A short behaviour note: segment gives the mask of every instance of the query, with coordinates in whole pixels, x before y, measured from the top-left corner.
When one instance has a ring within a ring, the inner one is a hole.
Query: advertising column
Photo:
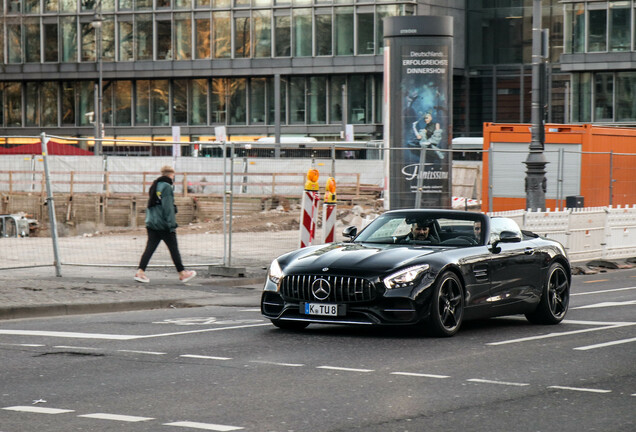
[[[453,22],[452,17],[442,16],[387,17],[384,22],[384,131],[385,147],[389,149],[386,159],[385,205],[386,209],[415,208],[451,208],[451,178],[452,156],[450,151],[452,139],[452,62]]]

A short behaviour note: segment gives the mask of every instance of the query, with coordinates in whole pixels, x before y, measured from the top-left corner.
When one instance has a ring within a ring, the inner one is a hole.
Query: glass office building
[[[226,125],[229,136],[251,137],[273,135],[278,125],[282,134],[310,135],[323,139],[338,139],[345,124],[354,124],[357,139],[382,138],[383,44],[383,19],[388,16],[413,15],[452,15],[455,23],[454,74],[454,136],[481,136],[482,122],[530,122],[532,0],[77,0],[0,0],[0,136],[51,134],[69,136],[94,136],[94,116],[100,79],[102,83],[102,119],[107,137],[171,137],[171,126],[181,126],[181,135],[194,140],[214,135],[214,126]],[[631,64],[627,59],[635,47],[633,1],[579,1],[543,0],[543,26],[550,30],[550,61],[547,69],[549,121],[628,121],[636,116],[631,95],[632,72],[599,70],[606,57],[616,58],[617,69],[628,69]],[[590,55],[599,62],[590,64]]]

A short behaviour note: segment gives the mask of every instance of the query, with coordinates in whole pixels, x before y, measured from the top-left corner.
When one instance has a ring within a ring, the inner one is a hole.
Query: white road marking
[[[251,308],[249,309],[244,309],[238,311],[240,312],[261,312],[261,309],[259,308]]]
[[[450,378],[450,376],[443,375],[427,374],[418,373],[404,372],[391,372],[392,375],[410,376],[417,377],[433,378],[437,379],[441,379]]]
[[[485,345],[495,346],[516,343],[545,339],[557,337],[566,336],[590,332],[612,329],[627,326],[634,325],[634,323],[621,323],[621,324],[599,327],[574,331],[550,333],[542,335],[521,338],[503,341],[488,343]]]
[[[299,364],[285,363],[266,361],[252,360],[251,363],[257,363],[262,364],[273,365],[291,367],[302,367],[305,365],[303,364]]]
[[[35,344],[17,343],[2,343],[0,345],[7,346],[13,346],[32,347],[43,347],[47,345],[42,344]]]
[[[610,292],[616,292],[636,289],[636,287],[626,287],[624,288],[620,288],[604,290],[595,291],[580,293],[572,293],[569,295],[574,296],[591,295],[598,294],[602,294]]]
[[[123,350],[117,350],[118,352],[131,353],[141,354],[156,355],[165,355],[168,353],[160,352],[145,351],[133,350],[127,350],[121,349]]]
[[[91,347],[86,347],[70,346],[61,345],[57,346],[53,346],[53,348],[64,349],[69,349],[86,350],[90,350],[94,351],[95,350],[99,350],[99,348]]]
[[[598,344],[579,347],[573,348],[576,350],[588,350],[607,347],[610,346],[618,345],[627,343],[636,342],[636,338],[629,338],[631,339],[626,339],[611,341],[612,342],[600,343]]]
[[[74,412],[74,410],[60,409],[40,407],[28,406],[14,406],[12,407],[6,407],[1,409],[7,410],[23,412],[37,413],[46,414],[57,414]]]
[[[134,416],[113,414],[101,413],[95,413],[91,414],[77,415],[81,417],[97,419],[110,420],[126,422],[140,422],[145,421],[154,420],[154,418]]]
[[[204,423],[193,422],[187,421],[181,421],[179,422],[165,423],[162,425],[166,426],[187,427],[191,428],[207,430],[218,431],[224,432],[225,431],[231,431],[245,429],[242,427],[224,425]]]
[[[547,388],[554,389],[567,390],[584,392],[601,393],[609,393],[612,391],[610,390],[595,389],[587,388],[570,387],[564,386],[550,386]]]
[[[336,370],[341,371],[358,372],[362,372],[366,373],[370,372],[374,372],[374,370],[368,369],[347,368],[343,367],[325,366],[319,366],[316,368],[321,369]]]
[[[472,382],[478,383],[493,384],[511,386],[517,386],[519,387],[528,386],[531,384],[525,383],[508,382],[492,380],[478,379],[467,379],[467,381]]]
[[[15,330],[4,330],[0,329],[0,335],[9,335],[32,336],[58,337],[65,338],[101,339],[110,340],[130,340],[138,338],[138,336],[123,335],[105,334],[70,332],[48,331]]]
[[[17,330],[4,330],[0,329],[0,335],[38,336],[49,337],[72,338],[94,339],[111,340],[120,340],[125,341],[129,340],[146,339],[158,337],[174,336],[188,334],[239,329],[263,326],[271,326],[270,322],[257,324],[203,329],[189,331],[168,333],[144,335],[124,335],[104,334],[69,332],[47,331]]]
[[[232,358],[222,357],[210,356],[198,355],[194,355],[187,354],[183,355],[180,355],[180,357],[189,358],[199,359],[218,360],[232,360]]]
[[[631,300],[633,301],[617,302],[605,302],[594,304],[593,304],[572,308],[573,310],[582,309],[601,308],[610,307],[614,307],[627,306],[636,304],[636,300]]]

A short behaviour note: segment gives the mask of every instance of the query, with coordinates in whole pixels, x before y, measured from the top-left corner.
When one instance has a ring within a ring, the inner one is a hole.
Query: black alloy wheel
[[[443,337],[449,337],[454,335],[459,329],[463,321],[464,309],[464,297],[462,284],[456,274],[450,271],[442,274],[435,285],[431,305],[430,315],[428,319],[428,328],[430,332],[436,336]]]
[[[547,282],[543,290],[542,297],[537,309],[533,313],[526,314],[526,318],[531,322],[537,324],[558,324],[563,320],[567,312],[569,304],[570,288],[570,280],[564,267],[558,263],[554,263],[549,267]]]
[[[287,320],[271,319],[272,324],[277,327],[284,330],[301,330],[307,327],[310,323],[299,321]]]

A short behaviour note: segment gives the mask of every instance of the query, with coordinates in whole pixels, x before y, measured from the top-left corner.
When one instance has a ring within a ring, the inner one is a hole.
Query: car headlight
[[[283,276],[283,273],[281,268],[277,260],[273,260],[269,268],[268,273],[268,279],[274,283],[274,284],[278,284],[280,280]]]
[[[387,289],[402,288],[406,287],[413,286],[422,274],[426,272],[429,268],[429,264],[424,264],[422,265],[414,266],[401,270],[386,277],[383,281]]]

